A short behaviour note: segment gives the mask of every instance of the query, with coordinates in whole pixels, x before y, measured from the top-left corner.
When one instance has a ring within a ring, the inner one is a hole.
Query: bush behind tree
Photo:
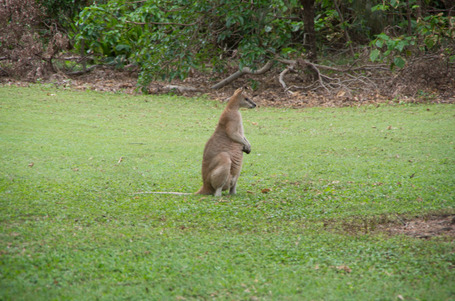
[[[114,61],[118,64],[134,63],[140,66],[140,84],[144,86],[153,79],[169,79],[186,77],[192,68],[216,72],[223,71],[227,68],[227,57],[238,59],[239,67],[247,66],[255,68],[277,54],[285,56],[290,53],[302,49],[302,20],[297,16],[300,12],[298,2],[294,0],[289,2],[263,0],[252,3],[238,0],[232,1],[149,1],[130,3],[119,0],[113,0],[104,5],[96,5],[83,9],[77,22],[79,31],[76,37],[77,47],[83,47],[88,52],[108,61]]]

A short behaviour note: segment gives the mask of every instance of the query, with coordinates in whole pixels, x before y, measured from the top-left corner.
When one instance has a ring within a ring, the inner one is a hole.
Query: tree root
[[[291,95],[295,93],[290,89],[307,90],[318,90],[323,89],[329,94],[347,94],[352,96],[352,90],[369,90],[378,88],[376,84],[369,77],[361,74],[373,70],[390,70],[384,65],[366,65],[354,67],[357,62],[346,68],[341,68],[314,63],[306,59],[292,60],[276,57],[269,61],[261,68],[254,71],[250,68],[246,67],[234,73],[211,87],[213,90],[219,89],[231,83],[241,77],[247,74],[258,75],[268,72],[271,68],[274,62],[282,63],[286,66],[280,73],[278,77],[278,81],[286,93]],[[286,84],[285,77],[290,72],[299,72],[309,68],[316,74],[316,79],[311,85],[305,86],[292,86],[290,87]],[[345,76],[339,76],[340,73]]]

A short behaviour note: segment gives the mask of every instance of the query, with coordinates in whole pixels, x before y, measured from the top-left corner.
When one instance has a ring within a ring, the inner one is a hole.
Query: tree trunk
[[[334,3],[335,8],[339,16],[341,22],[341,26],[340,26],[343,31],[348,45],[350,50],[351,56],[355,56],[354,50],[352,45],[352,41],[349,34],[348,29],[349,28],[346,28],[344,23],[345,23],[344,17],[338,3],[339,0],[335,0]]]
[[[412,32],[412,21],[411,17],[412,12],[411,11],[410,0],[407,0],[406,3],[406,8],[407,10],[406,15],[408,24],[407,29],[407,35],[410,36],[411,36]]]
[[[304,35],[305,37],[304,42],[304,46],[308,52],[308,59],[313,62],[317,62],[316,34],[315,36],[314,21],[315,16],[314,13],[314,8],[315,0],[299,0],[303,8]]]
[[[416,19],[418,20],[422,18],[422,7],[421,7],[422,5],[421,0],[417,0],[416,2],[417,8],[416,15]]]

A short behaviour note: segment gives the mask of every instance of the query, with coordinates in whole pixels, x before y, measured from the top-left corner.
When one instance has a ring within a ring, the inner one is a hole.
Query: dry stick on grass
[[[193,193],[189,193],[173,192],[138,192],[134,193],[135,195],[138,194],[163,194],[180,195],[193,195]]]

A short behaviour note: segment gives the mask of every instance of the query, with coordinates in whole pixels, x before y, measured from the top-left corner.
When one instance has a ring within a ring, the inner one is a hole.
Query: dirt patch
[[[429,239],[435,237],[442,237],[451,239],[455,239],[455,214],[438,213],[417,217],[408,218],[395,215],[385,216],[387,215],[368,217],[354,217],[340,221],[338,220],[328,220],[323,223],[326,230],[341,234],[355,235],[366,234],[385,234],[390,236],[403,235],[421,239]]]
[[[455,103],[455,67],[443,65],[444,60],[438,57],[431,57],[431,59],[417,59],[410,62],[406,68],[396,71],[377,67],[365,70],[364,75],[358,74],[354,76],[345,72],[333,72],[327,77],[331,80],[322,88],[314,78],[306,72],[291,72],[284,78],[288,89],[284,89],[279,81],[281,69],[275,68],[265,74],[259,76],[245,75],[229,85],[218,90],[214,90],[209,87],[237,70],[233,68],[223,75],[216,76],[195,71],[185,80],[163,81],[152,82],[147,89],[149,94],[175,94],[191,97],[205,95],[209,98],[222,101],[230,97],[235,89],[242,86],[248,86],[253,88],[251,95],[253,99],[259,106],[295,108],[314,107],[337,107],[356,106],[368,104],[427,103]],[[138,72],[135,67],[118,70],[112,67],[99,66],[91,71],[81,75],[66,75],[60,72],[52,75],[44,80],[57,86],[79,90],[89,90],[133,94],[141,94],[137,87]],[[0,84],[10,84],[23,85],[28,83],[22,80],[0,77]]]
[[[148,88],[149,94],[164,94],[168,93],[190,97],[204,95],[210,98],[222,101],[227,99],[238,87],[247,86],[254,88],[251,94],[253,99],[259,106],[274,107],[302,108],[307,107],[340,107],[387,103],[455,103],[455,77],[445,76],[439,77],[445,80],[444,85],[438,84],[439,89],[423,81],[415,84],[412,78],[422,70],[415,72],[414,67],[402,71],[394,76],[391,71],[380,70],[370,77],[370,85],[362,87],[339,88],[328,91],[321,89],[304,89],[300,87],[310,87],[315,81],[304,74],[291,74],[286,77],[286,81],[290,89],[285,91],[278,80],[280,74],[279,70],[273,70],[262,76],[246,75],[227,86],[218,90],[209,89],[212,85],[223,78],[212,78],[209,74],[204,74],[194,71],[191,76],[184,80],[164,81],[156,81],[151,83]],[[82,90],[89,89],[99,91],[121,92],[133,94],[140,93],[137,88],[137,71],[119,71],[107,68],[98,68],[87,74],[71,77],[55,75],[48,80],[58,85],[68,85],[73,88]],[[346,80],[346,74],[330,75],[340,81]],[[181,90],[168,87],[181,87]]]
[[[377,229],[392,235],[399,235],[403,234],[409,236],[417,238],[427,239],[438,236],[443,236],[453,238],[455,238],[455,215],[435,215],[406,220],[400,218],[398,222],[391,223],[382,225],[378,225]]]

